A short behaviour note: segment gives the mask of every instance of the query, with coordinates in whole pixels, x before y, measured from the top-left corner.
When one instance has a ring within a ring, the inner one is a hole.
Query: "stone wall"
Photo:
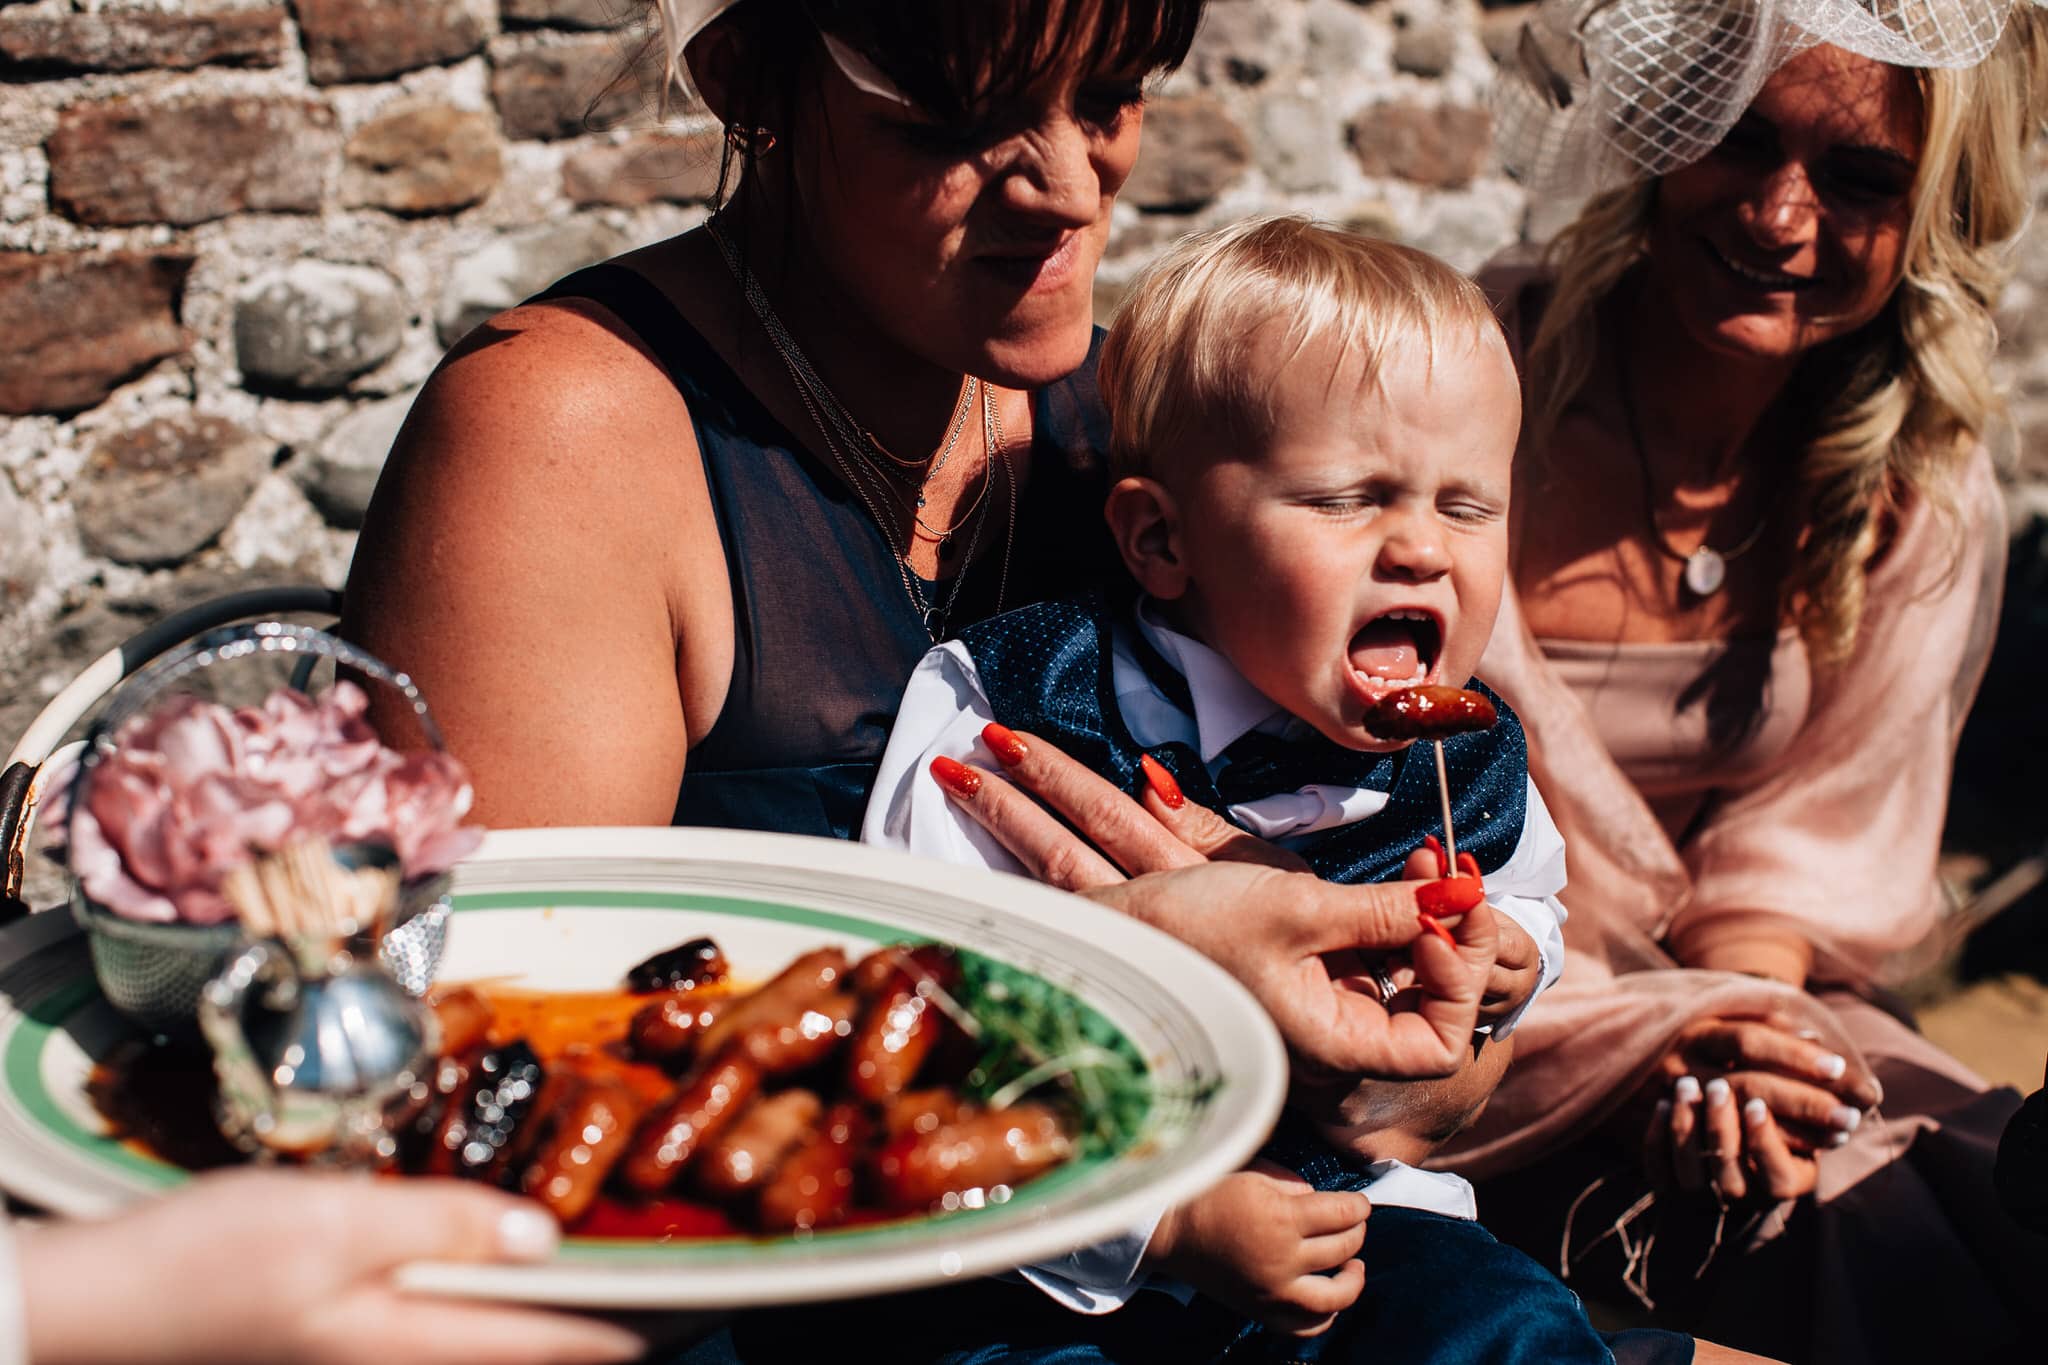
[[[684,115],[658,126],[637,4],[621,0],[0,0],[0,739],[9,740],[83,661],[165,610],[245,583],[342,580],[370,487],[410,399],[445,347],[478,321],[579,265],[699,222],[716,173],[716,130]],[[1190,60],[1149,106],[1144,154],[1124,195],[1099,289],[1104,314],[1139,263],[1182,232],[1256,210],[1287,207],[1418,243],[1466,267],[1559,221],[1488,166],[1484,92],[1522,11],[1446,0],[1215,0]],[[2008,365],[2026,424],[2048,429],[2048,260],[2029,249],[2014,293]],[[2041,488],[2027,481],[2016,506],[2041,506]]]

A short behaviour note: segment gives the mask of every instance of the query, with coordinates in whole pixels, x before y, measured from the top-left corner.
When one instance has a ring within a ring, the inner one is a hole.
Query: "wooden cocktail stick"
[[[1452,814],[1443,744],[1442,740],[1434,740],[1436,773],[1438,778],[1446,862],[1449,870],[1445,875],[1456,875],[1457,866],[1455,838],[1452,821]]]

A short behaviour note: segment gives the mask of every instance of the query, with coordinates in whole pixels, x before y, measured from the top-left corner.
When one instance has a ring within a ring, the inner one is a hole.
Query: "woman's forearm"
[[[1440,1145],[1475,1120],[1499,1084],[1513,1055],[1513,1038],[1485,1044],[1457,1073],[1439,1080],[1405,1082],[1374,1080],[1362,1081],[1335,1106],[1333,1118],[1318,1124],[1323,1137],[1333,1145],[1365,1161],[1398,1160],[1414,1165],[1422,1162]]]
[[[1699,969],[1737,972],[1803,986],[1812,968],[1813,945],[1791,925],[1776,916],[1757,914],[1721,916],[1680,930],[1671,940],[1671,951],[1682,965]]]

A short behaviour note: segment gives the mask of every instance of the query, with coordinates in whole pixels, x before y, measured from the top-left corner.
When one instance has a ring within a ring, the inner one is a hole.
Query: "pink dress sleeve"
[[[1814,979],[1858,984],[1886,978],[1889,963],[1927,939],[1938,926],[1942,902],[1935,875],[1955,743],[1988,659],[2000,604],[2005,540],[2002,506],[1988,457],[1980,449],[1961,482],[1957,527],[1924,505],[1906,516],[1891,552],[1869,577],[1866,608],[1853,656],[1843,665],[1818,671],[1809,719],[1773,769],[1751,788],[1725,796],[1682,850],[1694,893],[1669,928],[1674,942],[1738,915],[1786,920],[1815,947]]]

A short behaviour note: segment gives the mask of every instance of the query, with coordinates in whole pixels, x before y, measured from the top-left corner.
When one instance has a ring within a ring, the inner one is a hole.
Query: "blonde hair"
[[[1185,445],[1198,432],[1255,438],[1270,415],[1271,366],[1252,364],[1253,343],[1270,344],[1275,326],[1289,358],[1314,345],[1333,344],[1364,385],[1374,383],[1382,360],[1399,346],[1421,342],[1432,358],[1448,336],[1475,340],[1500,331],[1484,294],[1473,281],[1425,252],[1288,216],[1262,216],[1184,238],[1145,268],[1126,295],[1100,355],[1097,383],[1111,418],[1109,462],[1113,478],[1152,473],[1160,457]]]
[[[2005,275],[2004,246],[2025,223],[2031,199],[2027,148],[2048,117],[2048,23],[2029,6],[2019,5],[1995,53],[1973,68],[1916,70],[1925,123],[1901,281],[1885,311],[1861,330],[1807,359],[1828,373],[1798,377],[1802,390],[1819,395],[1786,497],[1801,535],[1780,596],[1780,615],[1797,625],[1809,650],[1823,662],[1840,661],[1853,648],[1863,610],[1867,571],[1903,508],[1924,501],[1955,524],[1956,484],[1978,441],[2004,409],[1989,375],[1996,334],[1992,313]],[[1599,348],[1597,307],[1643,255],[1656,190],[1653,181],[1597,196],[1552,244],[1548,258],[1555,282],[1527,358],[1524,449],[1546,450],[1567,408],[1593,379]]]

